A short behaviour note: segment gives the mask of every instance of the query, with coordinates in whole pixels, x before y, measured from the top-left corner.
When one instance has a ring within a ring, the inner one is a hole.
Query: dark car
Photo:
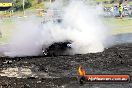
[[[43,55],[50,56],[54,56],[63,55],[67,55],[68,54],[68,50],[72,49],[71,45],[72,43],[72,41],[65,41],[63,42],[56,42],[52,44],[47,48],[46,49],[42,49]]]

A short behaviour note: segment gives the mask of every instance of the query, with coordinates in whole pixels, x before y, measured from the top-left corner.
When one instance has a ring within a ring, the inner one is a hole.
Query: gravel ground
[[[132,75],[132,43],[123,43],[125,44],[116,45],[112,47],[107,49],[103,52],[98,53],[94,54],[76,55],[70,56],[66,56],[46,57],[40,57],[42,56],[36,57],[22,57],[10,58],[4,57],[0,59],[0,88],[132,88],[132,82],[125,84],[86,84],[82,86],[78,82],[77,75],[78,77],[77,70],[80,64],[81,65],[86,69],[87,74],[128,74]]]

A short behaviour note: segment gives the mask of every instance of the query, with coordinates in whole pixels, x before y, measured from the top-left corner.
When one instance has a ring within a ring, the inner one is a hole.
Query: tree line
[[[23,10],[23,0],[13,0],[14,4],[14,11],[19,11]],[[32,7],[32,3],[35,2],[38,4],[42,2],[43,1],[47,1],[45,0],[35,0],[37,1],[33,0],[24,0],[25,5],[24,6],[25,9]]]

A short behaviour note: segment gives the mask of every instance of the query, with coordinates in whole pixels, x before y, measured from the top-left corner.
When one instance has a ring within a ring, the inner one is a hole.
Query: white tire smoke
[[[107,30],[103,24],[101,20],[98,12],[95,6],[90,6],[85,4],[81,1],[77,1],[73,0],[67,5],[62,6],[62,4],[57,9],[61,8],[63,9],[62,22],[60,23],[48,22],[41,25],[41,27],[39,27],[40,22],[37,23],[36,21],[35,24],[33,19],[29,19],[28,21],[23,21],[19,23],[16,23],[16,28],[18,28],[18,32],[14,33],[14,34],[9,43],[9,50],[3,53],[7,56],[31,56],[38,55],[42,52],[41,51],[42,46],[46,48],[52,44],[52,43],[67,40],[72,40],[73,42],[71,46],[72,46],[72,50],[71,53],[74,54],[82,54],[91,53],[102,52],[104,49],[104,42],[106,39],[108,35]],[[52,7],[50,8],[54,8],[54,4],[50,6]],[[56,5],[55,9],[57,7]]]

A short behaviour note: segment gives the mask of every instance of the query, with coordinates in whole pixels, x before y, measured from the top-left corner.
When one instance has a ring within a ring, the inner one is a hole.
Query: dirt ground
[[[78,82],[77,76],[78,76],[77,70],[80,65],[82,65],[86,70],[87,74],[130,74],[132,77],[132,43],[124,43],[122,44],[117,45],[110,47],[112,48],[105,49],[105,51],[103,52],[92,54],[79,55],[67,56],[46,57],[40,57],[42,56],[36,57],[24,57],[8,58],[6,57],[0,58],[0,88],[132,88],[132,82],[123,84],[90,84],[80,85]]]

